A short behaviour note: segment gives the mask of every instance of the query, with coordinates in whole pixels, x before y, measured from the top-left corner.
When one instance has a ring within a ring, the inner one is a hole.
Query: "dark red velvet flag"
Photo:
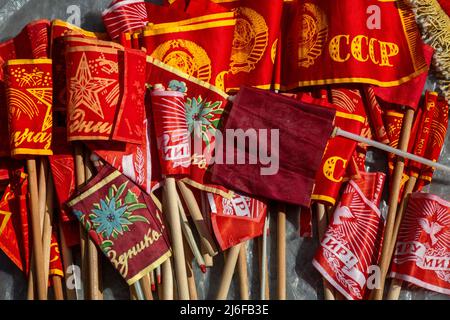
[[[157,209],[150,197],[124,175],[110,166],[104,166],[91,181],[79,190],[78,194],[67,203],[91,238],[119,272],[129,285],[133,284],[158,266],[171,256],[170,246],[166,229],[162,221],[161,213]]]
[[[243,87],[236,97],[228,117],[222,130],[224,141],[239,140],[246,145],[237,145],[233,143],[222,149],[225,156],[221,159],[217,156],[218,150],[216,146],[216,161],[212,168],[212,182],[249,195],[291,203],[309,207],[316,174],[319,169],[324,151],[333,129],[335,111],[301,102],[281,95],[258,89]],[[267,162],[264,156],[271,157]],[[245,139],[245,134],[249,135],[249,139]]]

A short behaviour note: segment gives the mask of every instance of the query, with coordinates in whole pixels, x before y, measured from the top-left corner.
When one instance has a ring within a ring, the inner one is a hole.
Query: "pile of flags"
[[[261,298],[266,298],[268,221],[271,214],[277,213],[278,299],[286,299],[286,207],[298,207],[300,237],[317,237],[319,246],[311,263],[323,279],[325,299],[398,299],[403,282],[444,294],[450,294],[450,203],[422,190],[430,183],[446,139],[448,123],[448,103],[436,91],[423,91],[435,48],[423,42],[412,8],[406,0],[380,2],[371,7],[372,1],[339,1],[175,0],[160,6],[140,0],[114,0],[102,14],[107,33],[90,32],[60,20],[39,20],[26,25],[17,37],[0,44],[0,114],[9,123],[0,127],[0,248],[28,279],[28,299],[48,299],[50,287],[56,299],[102,299],[101,260],[106,258],[129,285],[132,299],[197,299],[197,288],[192,265],[197,265],[203,273],[209,272],[218,253],[227,253],[217,298],[226,300],[235,269],[240,270],[241,298],[248,299],[246,242],[260,239]],[[367,170],[366,156],[371,147],[399,151],[386,154],[388,173]],[[81,277],[74,286],[65,286],[76,262],[80,253]],[[387,215],[379,208],[384,194],[389,194]],[[313,229],[313,217],[317,218],[317,236]]]

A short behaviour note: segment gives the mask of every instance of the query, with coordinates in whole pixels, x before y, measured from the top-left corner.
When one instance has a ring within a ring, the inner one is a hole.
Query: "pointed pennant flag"
[[[361,173],[362,180],[351,180],[345,189],[328,228],[313,261],[314,266],[342,295],[351,300],[360,300],[366,298],[369,291],[367,287],[368,269],[371,265],[376,265],[380,256],[383,231],[385,222],[378,207],[381,199],[385,178],[384,173]]]
[[[449,279],[450,273],[449,258],[450,254],[449,250],[450,246],[450,203],[434,195],[421,193],[413,193],[409,198],[407,210],[403,219],[398,236],[391,269],[391,277],[409,282],[423,288],[445,294],[450,295],[450,283]]]
[[[242,242],[259,237],[263,234],[264,224],[268,209],[267,202],[260,201],[238,193],[234,193],[230,199],[225,198],[217,194],[208,193],[208,199],[211,210],[211,220],[214,233],[222,251],[224,251]]]
[[[149,196],[143,192],[140,188],[118,171],[109,166],[104,166],[94,178],[80,190],[76,196],[67,203],[89,235],[129,285],[133,284],[158,266],[171,256],[170,246],[167,234],[167,230],[163,224],[161,215]]]

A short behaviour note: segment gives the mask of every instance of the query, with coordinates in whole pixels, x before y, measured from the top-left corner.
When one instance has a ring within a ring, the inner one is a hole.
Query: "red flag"
[[[434,110],[433,120],[431,126],[431,130],[429,139],[424,156],[429,159],[437,162],[440,156],[445,140],[447,132],[448,126],[448,103],[441,97],[439,97],[436,106]],[[434,172],[434,169],[430,167],[422,167],[416,189],[419,190],[424,186],[430,183]]]
[[[421,193],[413,193],[409,198],[407,210],[403,219],[397,240],[396,247],[391,268],[391,277],[407,281],[423,288],[445,294],[450,295],[450,283],[449,279],[450,273],[449,259],[450,255],[450,203],[434,195]]]
[[[68,141],[85,140],[109,140],[133,143],[140,143],[145,133],[142,124],[144,117],[145,73],[146,59],[144,51],[129,49],[125,49],[119,45],[99,40],[86,39],[78,36],[70,36],[65,39],[67,43],[66,56],[67,89],[68,97],[68,113],[67,117]]]
[[[189,177],[185,178],[184,181],[194,187],[207,191],[221,194],[223,196],[229,197],[229,190],[220,186],[210,184],[210,173],[207,169],[214,154],[216,139],[215,134],[227,104],[227,95],[219,89],[205,82],[199,80],[172,68],[154,59],[148,59],[147,81],[151,86],[159,83],[172,90],[184,93],[186,97],[184,105],[186,110],[186,118],[189,134],[191,138],[191,149],[192,153],[190,171]]]
[[[66,129],[61,127],[55,127],[54,130],[55,137],[52,149],[55,154],[49,157],[50,166],[58,205],[59,220],[68,248],[79,244],[80,240],[78,223],[75,217],[66,210],[64,203],[75,193],[75,167],[74,158],[70,146],[67,141]]]
[[[61,258],[60,250],[60,246],[58,242],[57,231],[56,233],[56,228],[55,225],[52,229],[52,233],[50,247],[49,273],[50,276],[58,276],[63,277],[64,275],[64,270]]]
[[[416,77],[400,85],[396,86],[383,88],[384,87],[373,87],[374,92],[376,96],[388,102],[394,103],[405,106],[415,109],[418,107],[422,94],[428,76],[428,72],[424,72]],[[434,51],[432,47],[422,44],[422,49],[428,67],[430,66]]]
[[[251,137],[244,137],[244,142],[250,139],[250,145],[227,145],[223,153],[227,159],[219,159],[217,155],[215,163],[212,167],[212,182],[253,196],[306,206],[310,205],[311,196],[316,174],[319,169],[324,150],[332,131],[335,111],[325,108],[299,102],[292,98],[258,89],[243,87],[235,99],[229,115],[224,124],[222,131],[224,137],[231,133],[239,136],[241,132]],[[264,155],[270,156],[269,161],[264,160]],[[225,140],[231,140],[229,136]],[[233,141],[238,137],[234,136]]]
[[[81,189],[76,197],[67,203],[79,220],[81,224],[87,231],[92,240],[99,246],[101,250],[130,286],[158,266],[171,256],[170,246],[166,229],[162,221],[161,213],[156,208],[150,197],[146,194],[136,185],[118,171],[109,166],[105,166],[90,182]]]
[[[215,14],[196,17],[194,23],[190,20],[180,21],[163,25],[151,25],[144,30],[143,40],[148,53],[154,58],[159,60],[194,77],[206,82],[213,84],[220,88],[224,88],[224,75],[228,69],[236,20],[233,12],[226,14],[226,18],[218,19]]]
[[[52,101],[53,97],[52,80],[52,61],[49,59],[38,59],[30,60],[21,59],[17,60],[9,60],[7,63],[8,81],[7,85],[8,115],[11,156],[16,157],[26,155],[51,155],[52,127],[53,120],[52,115]]]
[[[435,114],[434,110],[436,106],[438,93],[426,91],[425,96],[424,107],[422,108],[422,112],[414,141],[414,148],[412,153],[420,157],[424,157],[430,136],[431,127],[433,120],[434,114]],[[408,168],[412,176],[418,177],[420,170],[422,166],[420,163],[413,161],[408,161]]]
[[[7,61],[13,59],[38,59],[48,57],[48,34],[49,22],[46,20],[39,20],[29,24],[21,31],[19,35],[14,38],[0,44],[0,102],[0,117],[3,119],[8,119],[8,113],[6,99],[6,89],[5,85],[6,77],[4,73],[4,67]],[[3,124],[0,128],[0,156],[10,156],[10,151],[8,126]]]
[[[345,176],[347,167],[355,150],[357,143],[347,139],[338,136],[329,139],[326,149],[322,158],[321,169],[317,172],[314,190],[311,199],[317,201],[333,206],[335,203]],[[333,104],[327,104],[327,107],[336,110],[335,125],[340,128],[351,132],[360,135],[366,119],[364,107],[360,93],[356,90],[344,89],[332,89],[331,92]]]
[[[117,0],[112,2],[106,10],[102,13],[103,21],[111,39],[118,39],[121,34],[125,32],[130,32],[145,27],[149,21],[146,8],[145,1],[141,0]]]
[[[383,122],[383,114],[384,112],[380,106],[378,102],[373,88],[369,86],[364,86],[364,92],[365,104],[369,120],[375,137],[377,141],[385,144],[389,144],[389,138],[385,126]]]
[[[23,173],[23,170],[15,170],[11,180],[11,184],[7,187],[3,196],[0,202],[0,248],[23,273],[28,274],[30,266],[30,244],[28,222],[27,189],[28,185],[27,180],[27,175]]]
[[[324,84],[353,82],[374,84],[385,87],[389,87],[407,82],[428,70],[422,47],[422,42],[419,30],[416,24],[414,15],[405,1],[392,1],[376,2],[381,12],[376,18],[367,14],[367,8],[374,3],[368,0],[360,1],[345,0],[337,1],[315,0],[306,2],[300,1],[294,1],[296,13],[289,19],[284,19],[284,27],[282,32],[286,34],[283,45],[286,49],[283,53],[282,89],[287,90],[302,86],[320,85]],[[378,23],[383,27],[377,28]]]
[[[313,265],[342,295],[351,300],[359,300],[367,298],[368,290],[366,282],[369,275],[369,267],[377,264],[381,252],[382,236],[384,229],[384,220],[378,207],[381,199],[385,178],[384,173],[362,173],[362,180],[353,180],[348,183],[335,212],[313,261]]]
[[[162,167],[162,173],[165,175],[179,175],[184,176],[188,175],[190,171],[191,155],[189,134],[188,127],[186,120],[186,112],[184,104],[185,98],[183,93],[179,91],[165,91],[164,88],[155,88],[152,93],[152,112],[154,117],[155,125],[156,137],[160,162]]]
[[[208,198],[211,209],[211,220],[215,236],[222,250],[224,251],[238,244],[254,238],[260,237],[263,233],[265,220],[267,213],[267,205],[265,202],[258,200],[236,193],[235,192],[231,199],[225,198],[217,194],[208,193]]]
[[[237,21],[236,24],[232,50],[230,67],[225,76],[225,91],[237,91],[242,85],[253,86],[263,89],[270,89],[272,81],[275,61],[280,33],[280,26],[283,1],[281,0],[270,1],[248,0],[236,0],[232,1],[222,0],[213,0],[214,2],[222,4],[226,8],[235,12]]]

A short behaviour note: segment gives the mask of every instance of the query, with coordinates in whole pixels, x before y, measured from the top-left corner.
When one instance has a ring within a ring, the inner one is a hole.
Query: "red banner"
[[[342,295],[351,300],[361,300],[367,297],[368,293],[367,282],[369,274],[369,267],[377,264],[381,252],[382,238],[384,227],[384,220],[378,207],[381,199],[385,178],[384,173],[363,173],[360,181],[353,180],[348,183],[335,212],[313,261],[315,267]]]
[[[438,97],[437,103],[434,111],[433,120],[431,126],[431,130],[428,143],[426,149],[425,153],[425,157],[433,161],[438,162],[442,149],[444,145],[448,128],[448,109],[449,109],[447,101],[442,97]],[[434,169],[430,167],[423,167],[420,173],[419,179],[417,185],[417,190],[420,190],[424,186],[430,183],[434,173]]]
[[[314,191],[311,197],[312,200],[319,201],[327,205],[334,206],[346,173],[346,169],[356,148],[357,143],[348,139],[337,136],[329,139],[326,149],[322,158],[322,162],[316,176]],[[360,135],[364,125],[366,118],[361,96],[358,90],[342,89],[331,89],[332,104],[324,103],[320,105],[336,110],[335,126],[358,135]]]
[[[118,171],[109,166],[105,166],[92,180],[79,191],[78,196],[66,203],[71,209],[91,238],[98,246],[130,286],[158,266],[171,256],[170,246],[166,229],[162,221],[161,213],[156,208],[150,197],[146,194],[136,185]]]
[[[374,1],[366,0],[356,2],[352,0],[331,1],[327,0],[311,0],[307,2],[294,1],[289,19],[284,19],[283,34],[284,34],[282,68],[282,89],[287,90],[302,86],[356,82],[373,84],[385,87],[395,86],[406,82],[427,71],[428,67],[424,55],[420,33],[415,21],[414,15],[405,1],[376,1],[376,8],[368,12]]]
[[[270,89],[272,81],[276,54],[280,33],[280,29],[283,0],[268,1],[250,0],[211,0],[220,4],[236,13],[236,24],[232,50],[230,67],[225,77],[225,91],[237,91],[243,85],[252,86],[264,89]]]
[[[145,27],[149,21],[148,19],[145,1],[141,0],[117,0],[112,2],[108,8],[102,13],[103,21],[106,28],[111,39],[118,39],[123,32],[130,32]]]
[[[49,273],[50,276],[58,276],[63,277],[64,275],[64,270],[61,257],[60,251],[60,247],[55,226],[53,226],[50,247]]]
[[[228,13],[206,15],[187,20],[159,25],[151,25],[144,30],[143,40],[148,53],[154,58],[159,60],[166,64],[203,81],[213,84],[222,89],[224,88],[224,77],[229,67],[234,31],[236,20],[232,11]]]
[[[232,198],[228,199],[216,194],[208,193],[208,198],[211,210],[211,220],[215,236],[222,250],[224,251],[238,244],[254,238],[260,237],[263,233],[265,220],[268,209],[266,203],[237,193],[233,194]]]
[[[159,83],[172,90],[181,92],[185,94],[185,100],[186,118],[189,134],[191,138],[191,149],[192,155],[191,159],[190,174],[184,181],[194,187],[211,192],[217,193],[227,197],[229,196],[229,190],[220,186],[210,184],[210,172],[207,170],[214,153],[216,141],[215,135],[225,109],[228,103],[228,96],[219,89],[205,82],[199,80],[166,65],[156,60],[148,58],[147,81],[152,86]]]
[[[15,157],[27,155],[51,155],[52,127],[53,120],[52,113],[52,101],[53,97],[52,76],[52,60],[48,59],[33,59],[29,60],[8,60],[7,65],[8,80],[7,87],[8,115],[10,138],[10,143],[11,155]]]
[[[159,90],[155,88],[152,93],[152,110],[154,118],[159,157],[162,168],[163,175],[179,175],[183,176],[188,175],[190,171],[191,155],[189,130],[186,119],[185,100],[184,92],[176,91],[165,91],[164,87]]]
[[[423,288],[445,294],[450,295],[450,268],[449,264],[450,250],[450,203],[441,199],[435,195],[420,193],[413,193],[408,202],[408,207],[402,222],[398,236],[395,251],[391,268],[391,276],[395,278],[407,281]]]
[[[30,267],[30,254],[31,250],[30,243],[28,221],[27,192],[28,185],[26,173],[25,175],[22,170],[18,170],[13,173],[10,186],[8,185],[0,202],[0,248],[19,269],[27,275]]]

